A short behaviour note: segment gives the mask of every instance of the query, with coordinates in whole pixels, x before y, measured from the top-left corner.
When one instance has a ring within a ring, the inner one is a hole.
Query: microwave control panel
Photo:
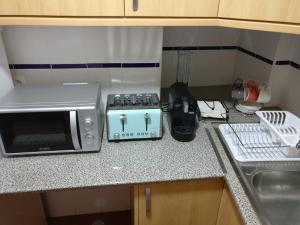
[[[100,125],[104,122],[100,120],[103,120],[103,118],[97,118],[102,116],[96,114],[98,113],[94,110],[84,110],[80,111],[79,109],[78,113],[79,133],[80,136],[82,149],[89,150],[95,150],[100,149],[101,139],[100,141],[101,134],[98,133],[102,131],[102,125]]]

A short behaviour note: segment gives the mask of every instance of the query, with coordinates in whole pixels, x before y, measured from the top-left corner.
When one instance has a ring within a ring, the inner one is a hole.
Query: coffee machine
[[[172,137],[177,140],[183,142],[187,142],[193,140],[195,136],[196,124],[197,107],[197,103],[194,97],[189,92],[187,83],[180,82],[176,82],[170,87],[169,92],[169,119]]]

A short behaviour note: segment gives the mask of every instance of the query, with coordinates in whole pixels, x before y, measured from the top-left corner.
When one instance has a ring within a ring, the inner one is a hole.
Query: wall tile
[[[207,51],[193,51],[191,67],[190,86],[199,86],[222,85],[227,85],[232,83],[233,76],[234,72],[237,52],[234,50],[227,50],[223,51],[217,50],[209,50]],[[177,72],[177,51],[163,51],[162,72],[162,87],[168,87],[173,84],[176,80]]]
[[[8,26],[3,29],[3,36],[9,63],[20,64],[25,63],[23,64],[30,63],[49,63],[49,55],[44,53],[47,53],[49,49],[47,42],[46,35],[43,34],[48,30],[45,28],[39,27],[39,29],[33,29],[25,27],[12,27]]]
[[[257,54],[267,58],[273,60],[276,52],[278,42],[280,37],[279,33],[266,32],[250,30],[242,30],[240,34],[240,47],[242,47]]]
[[[238,44],[240,31],[239,29],[220,28],[212,27],[165,27],[164,30],[164,39],[163,46],[172,46],[170,47],[177,46],[209,46],[226,45],[230,46]]]
[[[192,74],[190,84],[190,86],[200,86],[223,85],[231,85],[232,83],[234,72],[237,53],[236,51],[207,51],[209,52],[201,51],[196,51],[192,60]]]
[[[177,51],[165,51],[163,52],[162,65],[162,69],[161,86],[164,88],[170,87],[176,80],[177,72]]]
[[[259,81],[263,81],[267,82],[269,79],[271,71],[272,65],[270,65],[255,58],[245,54],[241,52],[238,52],[236,64],[235,71],[234,79],[238,78],[247,79],[253,79]]]
[[[163,30],[162,28],[148,27],[142,27],[140,28],[135,27],[131,28],[123,28],[122,33],[123,31],[122,38],[122,47],[121,49],[123,62],[127,63],[134,62],[160,62],[162,53],[162,46]]]
[[[289,72],[285,74],[284,73],[285,78],[285,82],[281,84],[283,85],[280,102],[280,107],[284,109],[288,110],[294,113],[300,117],[300,106],[299,102],[300,96],[300,90],[299,86],[300,82],[300,71],[293,68],[289,68]]]
[[[85,52],[84,43],[84,29],[77,27],[50,27],[45,32],[41,31],[42,34],[47,41],[48,51],[47,53],[49,57],[49,63],[53,64],[66,63],[87,63]],[[37,30],[39,28],[32,28],[33,30]]]
[[[12,77],[11,76],[5,49],[2,37],[2,30],[0,27],[0,97],[1,97],[7,94],[13,87]]]
[[[6,27],[4,30],[5,42],[9,57],[9,64],[38,64],[42,63],[55,64],[59,67],[63,64],[79,64],[84,66],[88,63],[157,63],[161,64],[162,52],[162,42],[163,32],[162,28],[154,27]],[[112,93],[124,92],[128,91],[133,92],[137,92],[144,89],[150,92],[155,92],[159,93],[160,86],[161,72],[160,68],[120,68],[93,68],[87,68],[62,69],[23,69],[11,70],[14,76],[22,76],[27,83],[49,83],[72,82],[99,82],[102,87],[102,99],[106,103],[106,95]]]
[[[142,93],[147,92],[152,92],[160,94],[160,87],[161,77],[157,74],[161,74],[161,70],[158,66],[157,68],[123,68],[120,70],[114,69],[112,73],[112,93],[131,93],[138,92]]]

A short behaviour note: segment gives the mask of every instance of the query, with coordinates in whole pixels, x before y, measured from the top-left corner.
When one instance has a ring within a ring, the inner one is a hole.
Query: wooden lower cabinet
[[[0,225],[47,225],[46,215],[45,214],[41,197],[39,193],[25,193],[23,194],[16,194],[0,195]]]
[[[203,180],[199,180],[178,182],[147,184],[138,185],[134,186],[133,191],[134,200],[133,201],[133,219],[134,225],[217,225],[242,225],[237,209],[233,205],[234,201],[232,199],[223,179],[207,179]],[[219,213],[220,209],[222,214]]]
[[[135,221],[135,225],[196,225],[215,225],[217,220],[220,203],[223,191],[224,181],[220,179],[210,179],[208,180],[203,180],[180,182],[176,182],[139,185],[135,187],[135,197],[134,202],[135,216],[134,214]]]
[[[232,197],[229,189],[226,183],[223,192],[222,198],[218,215],[217,224],[218,225],[242,225],[244,224],[233,198]]]

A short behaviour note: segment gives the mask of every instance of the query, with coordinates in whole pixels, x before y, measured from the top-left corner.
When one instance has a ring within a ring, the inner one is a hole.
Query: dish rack
[[[218,127],[227,144],[234,158],[241,162],[266,161],[300,161],[300,146],[299,142],[300,138],[300,119],[288,111],[260,111],[256,113],[260,119],[260,123],[223,124]]]

